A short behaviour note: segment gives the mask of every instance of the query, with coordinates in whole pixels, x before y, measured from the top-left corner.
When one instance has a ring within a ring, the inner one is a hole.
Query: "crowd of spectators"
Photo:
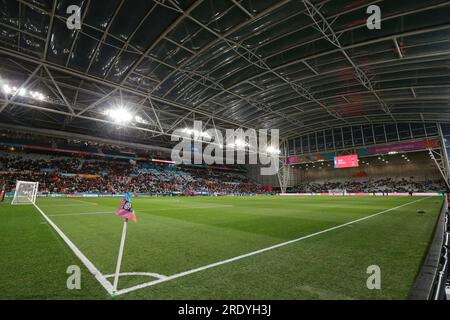
[[[264,188],[240,172],[193,167],[183,167],[153,164],[148,162],[141,162],[67,157],[21,153],[0,153],[0,183],[7,181],[8,190],[14,189],[15,180],[36,181],[40,183],[39,191],[43,192],[68,193],[94,193],[105,194],[130,192],[146,194],[178,194],[191,195],[200,193],[213,194],[252,194],[265,193]],[[399,179],[389,178],[353,178],[341,181],[310,182],[306,181],[294,187],[288,188],[289,193],[326,193],[330,192],[365,193],[384,192],[388,193],[399,192],[428,192],[445,191],[446,187],[442,179],[438,180],[429,180],[412,177]]]
[[[330,192],[365,193],[392,193],[397,192],[401,193],[418,192],[437,192],[444,191],[447,189],[443,180],[441,179],[433,179],[429,180],[423,179],[417,179],[417,177],[410,177],[397,179],[392,178],[356,179],[351,179],[344,181],[322,182],[306,182],[288,189],[288,192],[295,193],[326,193]]]
[[[248,178],[242,173],[232,171],[214,170],[203,168],[178,167],[174,166],[113,160],[86,159],[66,157],[54,157],[32,154],[0,154],[0,181],[9,181],[7,189],[12,190],[15,180],[36,181],[40,183],[39,192],[76,193],[96,193],[105,194],[130,192],[146,194],[179,194],[192,195],[200,193],[215,194],[252,194],[265,192],[263,187]]]

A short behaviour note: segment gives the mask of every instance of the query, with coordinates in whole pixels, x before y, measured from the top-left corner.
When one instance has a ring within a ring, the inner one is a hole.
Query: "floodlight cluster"
[[[241,139],[237,138],[238,139],[235,139],[234,143],[229,143],[228,142],[227,147],[231,148],[244,149],[250,147],[249,143],[248,143]]]
[[[202,137],[206,138],[211,139],[211,137],[208,133],[203,131],[199,131],[195,129],[189,128],[184,128],[182,131],[187,134],[190,135],[194,135],[194,137]]]
[[[125,108],[121,107],[117,107],[119,108],[114,108],[106,109],[103,113],[107,116],[113,121],[118,124],[122,124],[122,125],[134,122],[134,123],[147,124],[149,123],[141,117],[137,115],[135,115],[130,112]]]
[[[242,139],[238,138],[237,138],[232,142],[226,144],[227,148],[240,150],[251,149],[251,145],[247,142]],[[205,131],[200,131],[196,129],[186,127],[186,128],[182,129],[182,132],[195,137],[202,137],[206,138],[211,139],[211,136]],[[277,155],[282,154],[280,150],[272,146],[268,146],[266,149],[267,154]],[[223,148],[225,146],[220,143],[218,144],[219,148]]]
[[[42,101],[46,100],[46,98],[41,92],[37,91],[26,90],[25,88],[19,88],[15,86],[10,86],[9,84],[5,83],[2,86],[2,90],[4,94],[13,96],[17,96],[30,98],[36,100]]]
[[[228,143],[226,147],[240,149],[251,148],[251,145],[247,142],[239,138],[235,140],[234,143]],[[281,151],[278,149],[272,146],[268,146],[266,149],[266,151],[268,154],[277,155],[281,154]]]
[[[121,124],[125,124],[129,123],[133,119],[133,115],[130,112],[123,108],[119,108],[115,109],[109,109],[105,110],[105,114],[115,122]]]
[[[281,154],[281,150],[278,149],[272,146],[268,146],[266,151],[268,152],[266,153],[273,154],[277,154],[277,155]]]

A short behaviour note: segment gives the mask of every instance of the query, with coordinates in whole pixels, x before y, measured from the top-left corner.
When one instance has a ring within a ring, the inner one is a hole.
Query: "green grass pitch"
[[[169,276],[306,236],[365,217],[374,216],[290,244],[117,296],[113,299],[403,299],[408,296],[431,240],[443,200],[439,197],[299,197],[247,197],[136,198],[133,203],[139,222],[129,224],[122,267],[122,272],[148,272]],[[0,299],[112,299],[110,296],[33,206],[12,206],[6,203],[0,205]],[[56,198],[39,198],[37,204],[105,276],[114,273],[123,220],[114,214],[121,199],[85,198],[70,199]],[[367,268],[370,264],[381,267],[381,290],[367,290]],[[79,265],[81,270],[81,290],[68,290],[66,268],[71,265]],[[119,290],[155,280],[147,276],[122,276],[120,280]],[[425,209],[427,214],[417,214],[418,209]]]

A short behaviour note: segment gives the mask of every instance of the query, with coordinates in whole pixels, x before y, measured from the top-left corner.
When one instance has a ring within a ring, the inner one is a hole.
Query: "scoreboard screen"
[[[334,157],[334,167],[339,169],[344,168],[350,168],[359,167],[359,159],[357,154],[353,155],[343,156],[340,156]]]

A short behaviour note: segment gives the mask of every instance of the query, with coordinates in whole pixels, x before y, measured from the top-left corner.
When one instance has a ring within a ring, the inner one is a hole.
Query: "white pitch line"
[[[107,212],[91,212],[77,213],[59,214],[50,214],[46,215],[49,217],[53,217],[70,216],[87,215],[107,214],[115,215],[113,214],[116,214],[112,211],[109,211]]]
[[[122,272],[124,273],[119,273],[119,277],[124,276],[144,276],[151,277],[155,278],[162,279],[166,278],[167,276],[156,273],[142,272]],[[105,278],[112,278],[116,275],[114,274],[108,274],[110,275],[105,275]]]
[[[149,213],[163,211],[185,210],[202,209],[221,208],[225,208],[234,207],[234,205],[211,205],[209,206],[178,206],[163,208],[159,209],[139,210],[135,210],[139,213],[140,212],[147,212]]]
[[[401,208],[410,204],[425,200],[430,197],[426,197],[413,201],[409,202],[405,204],[388,209],[382,211],[365,217],[361,218],[339,225],[311,234],[295,239],[281,243],[275,245],[251,252],[231,258],[186,271],[169,276],[165,278],[152,281],[117,291],[115,294],[117,296],[148,287],[195,273],[226,264],[245,258],[262,253],[310,238],[338,229],[345,227],[349,225],[375,217],[384,213],[392,211]]]
[[[80,202],[85,204],[96,205],[98,206],[99,204],[94,202],[84,201],[76,199],[71,199],[71,200]]]
[[[110,295],[113,293],[113,288],[111,284],[99,270],[95,266],[75,245],[61,230],[36,204],[33,204],[40,213],[44,218],[53,228],[66,243],[69,247],[81,261],[86,267],[94,276]]]
[[[97,206],[99,205],[98,203],[86,201],[70,198],[65,198],[64,201],[59,201],[62,203],[57,203],[54,200],[58,198],[45,198],[48,199],[52,199],[52,203],[51,206],[80,206],[84,204],[85,206],[85,204]],[[50,204],[44,204],[46,203],[40,205],[43,207],[50,206]],[[80,202],[78,203],[69,203],[71,202]]]
[[[181,209],[187,210],[194,209],[206,209],[227,207],[231,207],[234,205],[210,205],[212,206],[193,207],[189,207],[189,206],[185,207],[167,208],[158,209],[154,210],[139,210],[139,212],[147,212],[149,213],[163,211],[169,211]],[[92,215],[111,214],[115,214],[115,212],[111,211],[106,212],[102,211],[100,212],[86,212],[78,213],[56,214],[49,214],[46,216],[51,217],[71,216],[88,215]]]
[[[83,206],[83,204],[79,204],[77,203],[75,204],[49,204],[45,205],[47,204],[39,205],[42,207],[60,207],[77,206]]]
[[[185,206],[183,205],[179,206],[175,206],[168,208],[159,209],[153,210],[139,210],[142,212],[164,211],[169,210],[183,210],[198,209],[202,209],[221,208],[225,208],[234,207],[234,205],[230,205],[225,204],[221,205],[208,205],[198,206],[200,205],[192,206]]]
[[[86,204],[78,203],[80,204],[76,203],[75,204],[71,203],[73,204],[55,204],[51,205],[49,204],[47,205],[43,204],[45,205],[40,205],[40,206],[45,208],[56,207],[84,207],[85,205]]]

